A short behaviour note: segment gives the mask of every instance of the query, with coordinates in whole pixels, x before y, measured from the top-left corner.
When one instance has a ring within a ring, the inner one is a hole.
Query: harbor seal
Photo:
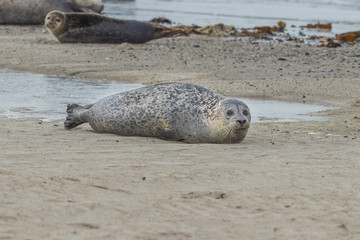
[[[188,143],[239,143],[244,139],[250,126],[251,118],[250,111],[247,105],[238,99],[231,98],[227,98],[216,92],[207,88],[198,85],[187,83],[164,83],[145,87],[109,96],[91,105],[82,107],[76,104],[69,104],[67,108],[68,115],[64,123],[65,129],[69,130],[83,123],[88,122],[95,131],[101,133],[111,133],[128,136],[135,136],[154,137],[166,140],[182,141]]]
[[[146,22],[131,20],[123,20],[106,17],[101,15],[86,13],[66,13],[58,11],[52,11],[45,17],[45,25],[50,32],[62,43],[121,43],[125,42],[132,43],[143,43],[155,39],[163,37],[170,37],[178,34],[182,34],[183,30],[175,30],[156,24]]]
[[[43,24],[45,16],[51,11],[56,10],[67,12],[89,12],[98,13],[102,11],[104,7],[102,0],[0,0],[0,24],[33,25],[39,24]]]

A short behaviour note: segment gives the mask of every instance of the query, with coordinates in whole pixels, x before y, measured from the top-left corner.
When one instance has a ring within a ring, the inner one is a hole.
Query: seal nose
[[[246,120],[237,120],[237,121],[242,127],[246,122]]]

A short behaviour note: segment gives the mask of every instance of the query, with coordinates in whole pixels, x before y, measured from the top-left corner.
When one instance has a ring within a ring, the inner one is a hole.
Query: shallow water
[[[109,84],[102,81],[87,81],[87,80],[53,76],[23,72],[16,72],[9,70],[0,70],[0,114],[4,115],[10,118],[27,118],[32,117],[52,120],[63,119],[66,117],[66,107],[68,103],[88,104],[92,103],[102,98],[112,94],[137,88],[143,86],[140,84]]]
[[[10,118],[37,118],[47,120],[64,120],[66,116],[66,106],[70,103],[76,103],[82,105],[91,104],[105,97],[122,91],[126,91],[144,86],[141,84],[131,84],[109,83],[102,81],[90,81],[74,78],[52,76],[23,72],[16,72],[4,69],[0,71],[0,114]],[[252,116],[252,122],[275,121],[297,121],[320,120],[324,120],[327,118],[309,115],[310,113],[322,111],[332,108],[327,106],[320,105],[268,100],[242,99],[250,108]]]
[[[324,23],[331,22],[333,25],[332,33],[341,33],[351,31],[360,30],[360,0],[225,0],[137,0],[135,1],[110,1],[105,3],[104,13],[109,16],[122,19],[149,20],[155,17],[165,17],[170,19],[177,24],[182,24],[189,25],[193,24],[203,26],[210,24],[214,24],[221,23],[234,25],[239,28],[248,28],[258,26],[273,26],[277,21],[282,20],[286,22],[289,30],[291,25],[299,26],[311,23]]]

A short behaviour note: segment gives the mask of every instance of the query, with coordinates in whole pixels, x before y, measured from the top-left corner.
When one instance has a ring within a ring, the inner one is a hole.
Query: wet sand
[[[0,68],[130,83],[151,84],[172,81],[193,82],[212,88],[228,96],[261,97],[295,101],[318,102],[338,105],[338,109],[317,114],[331,117],[327,122],[253,123],[246,139],[240,144],[197,144],[193,145],[150,138],[130,137],[94,133],[87,124],[70,131],[64,130],[61,122],[43,122],[38,119],[25,119],[17,120],[1,117],[0,138],[0,239],[305,239],[356,239],[360,237],[359,171],[360,137],[360,45],[342,47],[333,49],[302,45],[278,43],[253,43],[242,41],[224,41],[217,38],[196,36],[156,40],[142,45],[78,44],[60,44],[41,27],[0,26]]]

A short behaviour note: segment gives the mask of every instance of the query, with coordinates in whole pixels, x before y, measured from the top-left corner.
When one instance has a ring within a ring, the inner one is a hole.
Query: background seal
[[[146,22],[131,20],[123,20],[111,18],[97,14],[85,13],[65,13],[58,11],[52,11],[45,17],[45,25],[50,32],[62,43],[121,43],[125,42],[132,43],[144,43],[151,40],[163,37],[169,37],[180,34],[181,35],[187,35],[181,30],[175,30],[157,24]]]
[[[104,6],[101,0],[0,0],[0,24],[31,25],[31,24],[36,25],[44,23],[44,18],[50,11],[57,10],[65,12],[89,12],[98,13],[103,10]]]

